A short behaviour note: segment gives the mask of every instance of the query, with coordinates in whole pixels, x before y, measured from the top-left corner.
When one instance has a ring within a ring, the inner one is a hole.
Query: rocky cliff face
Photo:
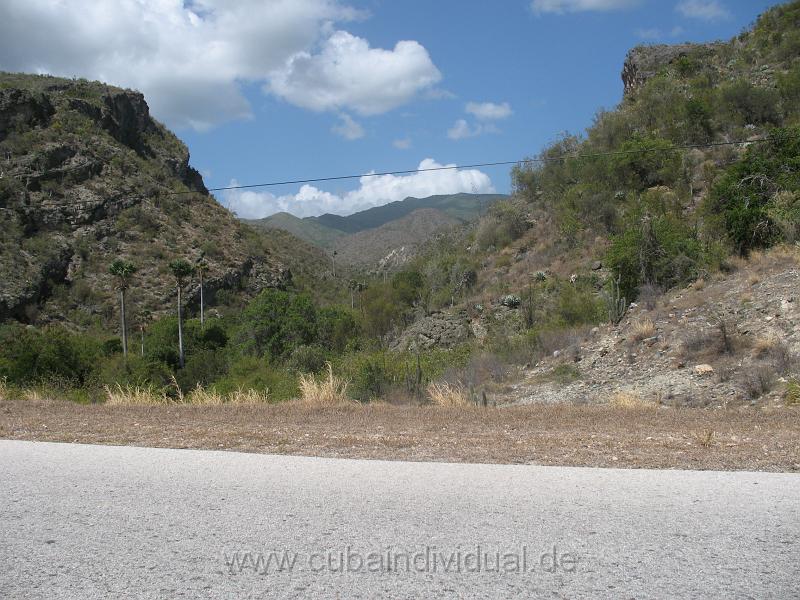
[[[79,326],[105,323],[115,315],[115,294],[108,270],[109,263],[119,256],[135,262],[139,268],[131,292],[135,312],[161,312],[171,306],[173,285],[166,266],[174,257],[195,261],[202,255],[210,266],[207,278],[209,295],[222,290],[249,295],[269,286],[285,286],[291,278],[288,269],[266,251],[262,242],[209,195],[200,175],[189,164],[189,152],[183,143],[152,117],[142,94],[96,83],[26,75],[0,74],[0,320],[14,318],[27,322],[63,320]],[[189,302],[198,291],[196,284],[189,294]]]
[[[719,43],[709,44],[689,44],[638,46],[630,50],[626,56],[621,75],[626,95],[632,94],[642,86],[645,82],[658,74],[662,69],[671,65],[683,57],[713,54],[717,50],[725,44]]]

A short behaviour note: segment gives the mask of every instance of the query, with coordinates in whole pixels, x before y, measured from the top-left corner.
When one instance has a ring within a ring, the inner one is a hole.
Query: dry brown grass
[[[157,390],[151,386],[133,386],[129,385],[123,386],[117,383],[115,387],[105,386],[105,403],[111,406],[159,405],[173,403],[174,401],[169,398],[165,392]]]
[[[754,358],[761,359],[767,358],[773,354],[780,345],[780,342],[775,335],[765,335],[765,336],[758,337],[753,345],[753,350],[752,350]]]
[[[355,402],[347,396],[348,381],[334,375],[331,363],[326,363],[327,369],[327,377],[319,382],[313,375],[301,374],[299,382],[300,394],[298,401],[307,405],[316,407],[335,406],[343,404],[351,404]]]
[[[632,410],[606,405],[593,406],[539,405],[511,407],[488,411],[480,407],[352,405],[314,407],[298,403],[202,406],[172,404],[145,406],[112,406],[104,404],[78,404],[66,401],[25,402],[0,400],[0,434],[3,438],[64,442],[189,448],[348,458],[640,468],[665,468],[800,471],[800,409],[787,407],[726,409],[673,408]],[[713,444],[708,449],[695,442],[695,433],[706,430],[716,431]]]
[[[713,429],[706,428],[695,432],[693,436],[697,443],[702,447],[706,448],[710,448],[713,444],[715,436],[715,433]]]
[[[439,383],[432,382],[427,387],[427,393],[432,403],[437,406],[460,407],[467,406],[471,403],[468,390],[461,384]]]
[[[632,338],[635,342],[639,342],[645,339],[651,338],[656,335],[656,326],[650,318],[645,318],[637,321],[631,326]]]
[[[619,390],[613,393],[609,399],[609,404],[613,407],[623,409],[653,408],[657,405],[653,402],[643,399],[640,394],[632,391]]]
[[[0,400],[5,400],[9,399],[9,390],[6,377],[2,377],[0,380]]]

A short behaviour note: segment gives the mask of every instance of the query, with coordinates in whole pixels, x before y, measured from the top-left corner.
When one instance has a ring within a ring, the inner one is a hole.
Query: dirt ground
[[[800,471],[800,408],[753,408],[721,409],[677,408],[621,408],[609,406],[522,406],[497,409],[395,406],[385,405],[354,405],[331,408],[310,408],[294,402],[277,405],[204,406],[177,405],[143,406],[83,405],[65,401],[0,400],[0,438],[41,441],[243,451],[248,452],[394,460],[589,466],[594,467],[787,471]]]

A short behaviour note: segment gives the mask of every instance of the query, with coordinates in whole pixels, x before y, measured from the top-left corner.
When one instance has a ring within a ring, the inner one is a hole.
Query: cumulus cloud
[[[313,108],[339,111],[350,107],[364,114],[376,114],[398,106],[441,77],[424,48],[415,41],[400,42],[393,50],[371,49],[366,41],[335,29],[334,24],[364,18],[364,13],[335,0],[86,0],[79,3],[56,0],[3,0],[0,4],[0,70],[45,73],[68,77],[84,77],[144,91],[154,114],[172,126],[204,130],[225,121],[250,117],[251,108],[240,87],[247,83],[266,84],[290,102],[308,107],[302,96],[307,93]],[[341,65],[331,65],[329,60],[342,60]],[[382,69],[378,78],[371,69]]]
[[[364,137],[364,130],[362,126],[354,120],[348,114],[343,113],[339,115],[340,123],[332,127],[332,132],[333,132],[350,141]]]
[[[497,104],[490,102],[480,103],[470,102],[466,105],[465,112],[472,115],[481,120],[498,120],[507,118],[512,114],[512,110],[508,102]]]
[[[373,115],[386,112],[407,102],[420,91],[430,87],[440,81],[442,75],[433,63],[426,49],[416,41],[399,41],[393,50],[371,48],[367,41],[344,31],[336,31],[326,40],[318,54],[303,52],[292,57],[285,67],[273,73],[267,89],[295,105],[317,111],[345,109],[353,110],[362,115]]]
[[[533,0],[531,6],[534,13],[538,15],[547,13],[560,14],[590,11],[609,11],[630,8],[639,4],[639,0]]]
[[[478,170],[469,169],[465,170],[438,170],[401,175],[385,175],[360,178],[358,188],[340,195],[330,193],[309,185],[303,185],[297,194],[277,196],[269,192],[246,190],[228,190],[222,193],[221,203],[242,218],[262,218],[278,212],[288,212],[299,217],[316,216],[326,213],[346,215],[410,197],[426,197],[432,195],[466,192],[473,193],[493,193],[495,189],[488,175]],[[456,166],[437,163],[434,159],[427,158],[419,164],[419,170]]]
[[[717,0],[682,0],[676,6],[676,10],[685,17],[709,21],[726,19],[731,16],[728,10]]]

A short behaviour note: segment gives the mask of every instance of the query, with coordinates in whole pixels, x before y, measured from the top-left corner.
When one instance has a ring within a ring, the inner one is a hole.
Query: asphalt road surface
[[[800,598],[800,475],[786,474],[588,469],[575,468],[360,461],[199,451],[0,441],[0,598],[437,598]]]

